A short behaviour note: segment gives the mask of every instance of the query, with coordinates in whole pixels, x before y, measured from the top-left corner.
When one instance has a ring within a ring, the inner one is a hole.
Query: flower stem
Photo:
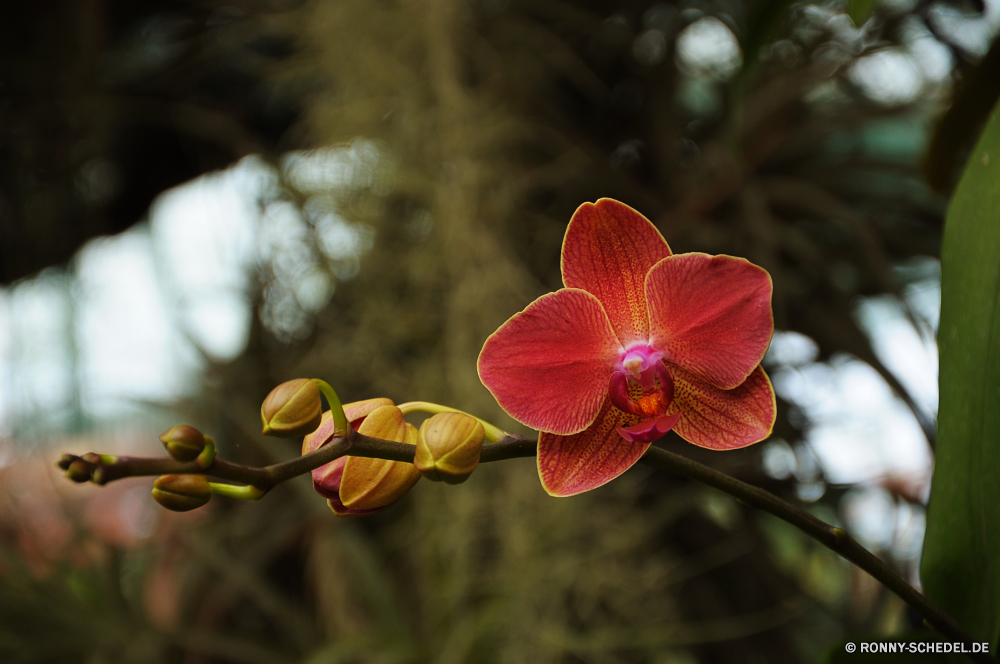
[[[912,586],[888,565],[866,549],[842,529],[835,527],[765,490],[663,448],[652,446],[642,458],[643,463],[658,469],[670,471],[716,488],[755,508],[765,511],[789,523],[876,578],[922,616],[927,624],[952,641],[963,642],[971,651],[974,638],[941,609]],[[300,457],[261,468],[244,466],[216,459],[207,470],[196,462],[183,462],[170,458],[103,457],[92,474],[92,481],[101,484],[126,477],[186,473],[204,474],[249,485],[243,488],[212,483],[213,492],[238,498],[255,499],[278,484],[308,472],[345,455],[413,462],[415,449],[412,445],[369,437],[350,430],[347,436],[334,438],[321,448]],[[483,447],[480,463],[537,455],[537,441],[514,435],[504,435],[492,444]],[[454,412],[451,408],[413,401],[404,412]],[[978,662],[998,664],[998,660],[988,653],[970,653],[969,657]],[[74,456],[64,455],[59,467],[67,466]]]
[[[343,406],[335,390],[326,382],[321,379],[313,378],[312,382],[316,384],[320,391],[326,399],[330,408],[335,427],[334,432],[334,437],[343,437],[347,436],[350,430],[349,422],[347,421]]]
[[[220,495],[243,500],[258,500],[264,496],[266,492],[251,485],[238,485],[215,483],[208,483],[213,494]]]
[[[418,401],[414,402],[407,402],[398,406],[404,414],[412,412],[424,412],[434,414],[453,412],[457,412],[469,414],[454,408],[428,402]],[[473,417],[483,425],[485,432],[485,436],[491,443],[495,443],[508,436],[508,434],[489,422],[470,414]]]
[[[837,528],[765,490],[746,483],[714,469],[675,453],[653,446],[644,455],[642,462],[655,468],[671,471],[721,490],[749,505],[767,512],[794,526],[874,577],[919,613],[930,627],[952,640],[964,642],[971,651],[974,638],[941,609],[911,585],[887,564],[866,549],[841,528]],[[981,653],[968,653],[973,660],[983,662],[998,662],[992,655]]]

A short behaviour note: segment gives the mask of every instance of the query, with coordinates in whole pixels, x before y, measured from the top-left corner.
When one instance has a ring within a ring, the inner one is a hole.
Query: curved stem
[[[826,523],[806,511],[766,491],[678,454],[653,445],[642,458],[643,463],[658,469],[670,471],[716,488],[753,507],[766,511],[794,526],[870,574],[921,614],[930,626],[951,640],[964,643],[971,651],[974,638],[941,609],[912,586],[888,565],[866,549],[843,530]],[[195,462],[181,462],[168,457],[158,459],[85,455],[88,460],[97,464],[91,479],[98,485],[129,476],[187,473],[204,474],[250,485],[242,489],[244,495],[236,495],[241,487],[218,489],[227,485],[213,484],[213,492],[247,498],[253,490],[265,493],[278,484],[311,471],[344,455],[413,462],[415,450],[414,445],[373,438],[351,431],[348,436],[334,438],[324,446],[306,455],[262,468],[244,466],[217,459],[205,470]],[[505,435],[496,442],[483,448],[480,462],[485,463],[514,458],[536,456],[537,441],[513,435]],[[998,660],[988,653],[969,653],[974,661],[997,664]],[[65,469],[75,457],[65,454],[58,465]],[[410,410],[423,410],[423,402],[414,402]]]
[[[335,427],[334,430],[334,436],[339,437],[347,436],[350,430],[350,426],[338,395],[335,391],[325,380],[313,378],[312,382],[317,385],[320,391],[326,399],[330,408]]]
[[[794,526],[874,577],[919,613],[931,627],[951,640],[964,642],[971,651],[974,638],[940,608],[911,585],[886,563],[866,549],[841,528],[835,527],[765,490],[741,481],[726,474],[675,453],[653,446],[644,455],[642,462],[655,468],[671,471],[721,490],[749,505],[767,512]],[[990,654],[969,652],[969,656],[976,661],[997,663],[997,659]]]
[[[494,443],[508,436],[508,434],[492,424],[478,417],[457,409],[429,402],[418,401],[414,402],[407,402],[398,406],[404,414],[412,412],[424,412],[434,414],[453,412],[457,412],[469,415],[481,423],[484,427],[486,439]]]
[[[205,447],[194,461],[200,468],[207,469],[211,467],[215,460],[217,455],[217,449],[213,438],[208,435],[204,436],[205,442]]]

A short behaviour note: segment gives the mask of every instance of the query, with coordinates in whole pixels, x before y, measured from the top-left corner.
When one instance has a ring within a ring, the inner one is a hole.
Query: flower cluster
[[[539,431],[537,462],[542,486],[553,496],[569,496],[594,489],[621,475],[646,453],[651,444],[672,430],[694,445],[721,451],[743,447],[768,437],[775,419],[775,396],[760,363],[772,337],[771,281],[767,271],[740,258],[693,253],[674,255],[656,228],[642,215],[616,200],[605,199],[581,205],[571,219],[562,245],[561,268],[565,288],[538,298],[487,338],[478,360],[479,378],[513,419]],[[303,438],[303,456],[339,439],[347,452],[359,436],[413,446],[413,463],[365,456],[342,456],[311,471],[315,488],[338,516],[364,516],[384,510],[404,496],[421,477],[453,484],[464,482],[479,464],[484,438],[495,442],[507,435],[491,424],[449,407],[420,401],[398,405],[383,397],[343,405],[330,385],[318,379],[295,379],[277,386],[262,403],[261,414],[264,435]],[[189,425],[177,425],[160,438],[183,472],[161,476],[154,487],[154,497],[165,507],[179,511],[201,507],[215,494],[257,500],[271,487],[266,477],[262,487],[212,483],[196,471],[209,469],[215,457],[215,443]],[[59,462],[72,480],[85,481],[104,478],[106,460],[98,455],[67,456]],[[419,430],[403,418],[407,412],[432,412]],[[322,413],[321,394],[331,409]]]

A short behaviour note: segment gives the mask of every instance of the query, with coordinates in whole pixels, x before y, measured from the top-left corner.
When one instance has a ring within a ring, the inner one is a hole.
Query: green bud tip
[[[261,417],[263,428],[263,434],[279,437],[297,437],[304,436],[316,430],[320,426],[322,410],[319,387],[311,379],[295,379],[278,385],[267,396],[261,406]]]
[[[169,510],[179,512],[189,511],[203,506],[208,503],[212,495],[212,491],[209,481],[204,475],[194,474],[181,474],[177,475],[163,475],[153,482],[152,497],[163,507]]]
[[[204,435],[197,429],[187,424],[179,424],[161,434],[159,438],[171,457],[179,461],[187,462],[194,461],[204,449],[206,444]]]
[[[420,427],[414,464],[424,477],[433,481],[443,481],[450,484],[460,484],[468,478],[478,465],[485,435],[484,425],[474,417],[460,412],[447,412],[437,414],[423,422]]]

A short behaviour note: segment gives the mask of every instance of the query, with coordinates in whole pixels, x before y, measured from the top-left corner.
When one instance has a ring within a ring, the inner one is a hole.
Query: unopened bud
[[[311,433],[304,437],[302,447],[302,455],[315,451],[333,439],[335,431],[335,424],[333,420],[332,411],[323,412],[320,425]],[[394,405],[391,399],[380,397],[361,401],[349,403],[343,405],[345,416],[353,430],[357,430],[368,414],[380,407],[386,405]]]
[[[464,482],[478,465],[485,435],[484,425],[475,418],[464,413],[454,412],[438,413],[423,422],[420,428],[414,464],[424,477],[433,481],[443,481],[450,484],[458,484]]]
[[[60,458],[56,465],[61,469],[65,471],[69,468],[71,464],[79,458],[78,456],[70,454],[63,454]]]
[[[179,424],[161,434],[159,438],[171,457],[179,461],[187,462],[194,461],[204,449],[206,444],[204,435],[197,429],[189,425]]]
[[[264,435],[283,437],[298,437],[314,432],[320,425],[322,407],[319,388],[316,383],[309,379],[295,379],[281,384],[274,388],[265,399],[260,410]]]
[[[160,505],[169,510],[179,512],[189,511],[203,506],[208,503],[212,495],[212,491],[207,477],[199,474],[177,474],[161,476],[153,483],[152,496]]]
[[[372,458],[349,456],[344,464],[338,487],[338,503],[348,511],[345,515],[358,512],[385,508],[399,500],[420,478],[420,474],[411,463]],[[405,422],[399,407],[386,405],[373,410],[364,420],[357,431],[363,435],[416,445],[418,434],[416,428]],[[337,509],[338,505],[331,499],[330,504],[336,513],[341,514]]]
[[[70,463],[66,469],[66,477],[72,481],[78,483],[86,482],[91,480],[95,466],[82,459],[78,458]]]

